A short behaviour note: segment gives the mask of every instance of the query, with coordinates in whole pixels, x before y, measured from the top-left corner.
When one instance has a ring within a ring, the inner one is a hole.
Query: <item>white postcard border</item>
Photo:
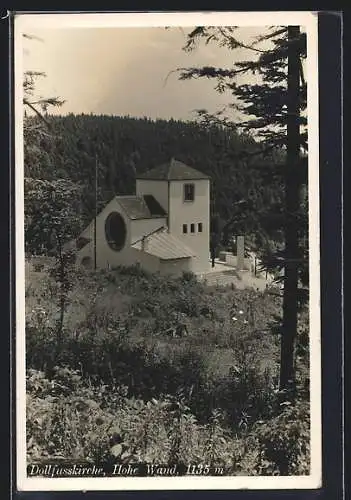
[[[312,12],[265,12],[147,13],[92,14],[88,13],[15,14],[15,44],[14,57],[15,79],[15,165],[16,171],[15,186],[16,262],[16,402],[17,487],[21,491],[43,491],[132,490],[201,490],[314,489],[320,487],[322,482],[321,389],[320,308],[320,251],[319,228],[319,154],[318,85],[318,34],[317,15]],[[89,28],[93,27],[110,28],[217,25],[259,26],[288,24],[305,26],[307,34],[308,118],[309,152],[308,156],[309,178],[310,313],[311,439],[311,472],[310,476],[268,477],[207,477],[127,478],[28,478],[26,473],[25,378],[25,296],[24,255],[23,122],[23,52],[22,35],[32,29]]]

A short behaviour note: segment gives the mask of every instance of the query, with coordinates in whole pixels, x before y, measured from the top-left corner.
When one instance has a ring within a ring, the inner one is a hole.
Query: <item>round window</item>
[[[111,212],[107,218],[105,224],[105,233],[107,242],[110,247],[111,248],[116,251],[120,251],[124,247],[127,233],[126,226],[123,218],[120,214],[116,212]]]

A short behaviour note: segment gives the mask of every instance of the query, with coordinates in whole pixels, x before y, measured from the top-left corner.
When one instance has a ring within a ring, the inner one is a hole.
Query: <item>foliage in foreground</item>
[[[52,298],[56,297],[55,283],[35,291],[31,289],[27,302],[26,349],[28,366],[44,371],[51,376],[54,364],[66,365],[80,372],[94,383],[102,382],[111,386],[124,385],[128,386],[128,395],[148,399],[164,394],[174,394],[181,387],[190,395],[189,404],[199,419],[206,420],[216,407],[225,407],[228,420],[235,424],[240,421],[242,410],[257,418],[268,408],[277,368],[277,342],[268,330],[267,319],[277,309],[270,297],[251,291],[211,290],[189,277],[175,279],[138,274],[132,269],[127,272],[122,269],[111,273],[96,275],[77,275],[77,281],[67,301],[71,304],[66,313],[64,331],[60,334],[61,350],[57,357],[57,318],[59,310]]]
[[[57,357],[57,315],[59,311],[57,284],[40,265],[32,274],[26,292],[27,313],[26,317],[28,457],[29,461],[48,459],[85,459],[97,463],[112,461],[170,463],[175,461],[189,463],[198,461],[230,468],[230,474],[307,474],[309,460],[308,367],[308,325],[302,320],[301,340],[297,350],[298,369],[301,385],[305,386],[296,404],[289,404],[286,396],[277,391],[277,366],[279,333],[272,333],[272,317],[279,328],[279,299],[249,290],[212,289],[198,282],[191,275],[176,279],[147,274],[138,269],[121,269],[108,273],[74,274],[68,297],[60,352]]]
[[[263,474],[308,474],[308,404],[300,402],[293,406],[283,404],[280,413],[272,421],[258,421],[252,430],[234,434],[221,425],[221,411],[214,411],[208,424],[200,424],[181,397],[167,396],[157,400],[153,398],[146,402],[140,399],[126,397],[126,388],[122,386],[110,392],[106,386],[93,387],[86,384],[78,373],[66,368],[57,368],[52,380],[47,379],[41,371],[29,370],[27,377],[27,437],[28,459],[33,463],[47,458],[54,462],[64,459],[88,461],[95,464],[136,463],[140,462],[170,464],[179,463],[185,464],[198,463],[224,467],[228,474],[254,475]]]

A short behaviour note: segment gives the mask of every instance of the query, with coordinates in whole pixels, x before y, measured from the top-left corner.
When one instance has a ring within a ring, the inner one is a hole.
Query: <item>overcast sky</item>
[[[172,71],[180,67],[209,65],[230,67],[234,61],[251,57],[251,53],[244,49],[232,51],[212,44],[206,45],[202,42],[194,52],[187,53],[182,50],[186,40],[186,35],[190,28],[124,28],[76,28],[31,30],[28,34],[38,36],[41,40],[24,40],[24,70],[43,71],[48,75],[37,83],[38,92],[45,97],[58,96],[66,101],[59,113],[84,113],[144,116],[155,118],[171,118],[189,120],[196,118],[193,110],[204,108],[214,112],[232,100],[230,94],[220,95],[214,91],[214,81],[206,80],[179,81],[176,74],[171,74],[166,81],[167,75]],[[266,28],[260,27],[244,27],[238,29],[238,38],[248,41]]]

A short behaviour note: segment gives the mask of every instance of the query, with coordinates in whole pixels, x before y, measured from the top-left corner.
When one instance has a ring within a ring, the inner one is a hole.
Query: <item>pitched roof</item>
[[[167,215],[165,211],[158,202],[152,195],[147,195],[143,196],[116,196],[117,201],[122,207],[128,216],[132,219],[145,219],[163,217]]]
[[[167,232],[167,230],[163,229],[161,231],[157,231],[152,234],[145,237],[147,245],[145,252],[155,256],[163,260],[167,260],[194,257],[196,253],[188,247],[176,237]],[[140,240],[132,245],[135,249],[142,250],[143,242]]]
[[[161,180],[188,180],[209,179],[209,176],[191,167],[176,159],[172,158],[170,161],[154,168],[150,170],[143,174],[137,174],[136,177],[138,179]]]
[[[163,216],[167,215],[166,211],[163,208],[159,203],[154,197],[155,196],[148,194],[146,194],[142,196],[147,206],[149,211],[152,216]]]

